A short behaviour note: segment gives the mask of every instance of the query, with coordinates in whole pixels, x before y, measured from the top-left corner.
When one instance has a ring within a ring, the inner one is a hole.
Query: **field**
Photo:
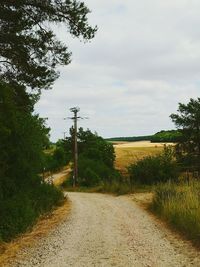
[[[117,169],[121,171],[125,174],[126,172],[126,168],[129,164],[134,162],[145,157],[145,156],[154,155],[161,152],[163,150],[164,144],[165,143],[152,143],[149,141],[140,141],[138,142],[113,142],[116,154],[116,160],[115,165]],[[166,143],[166,145],[174,145],[171,143]]]

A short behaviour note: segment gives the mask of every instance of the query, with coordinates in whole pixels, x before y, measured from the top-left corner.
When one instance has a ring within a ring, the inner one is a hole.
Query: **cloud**
[[[153,0],[145,0],[139,1],[133,0],[121,1],[123,0],[98,1],[86,0],[86,4],[93,11],[89,16],[92,25],[98,24],[99,30],[94,40],[86,44],[75,39],[70,39],[64,27],[59,27],[57,31],[59,38],[67,43],[73,53],[72,62],[69,66],[60,68],[60,77],[54,85],[52,90],[43,92],[41,99],[37,105],[36,110],[44,117],[49,117],[49,124],[52,129],[52,141],[62,137],[62,132],[71,126],[71,121],[64,121],[63,117],[70,116],[69,107],[80,106],[82,114],[91,118],[85,121],[80,121],[80,125],[91,128],[105,137],[110,136],[142,135],[153,133],[162,129],[169,129],[174,127],[168,116],[177,110],[178,102],[187,102],[191,97],[195,98],[199,96],[200,74],[200,33],[198,29],[200,24],[200,2],[196,0],[171,0],[167,1]]]

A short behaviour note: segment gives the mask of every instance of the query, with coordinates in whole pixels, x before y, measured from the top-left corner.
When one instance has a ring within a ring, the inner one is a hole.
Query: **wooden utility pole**
[[[76,187],[78,182],[78,149],[77,134],[78,126],[77,128],[77,123],[78,119],[88,119],[88,117],[82,117],[78,116],[78,111],[79,113],[80,109],[79,107],[74,107],[69,110],[73,113],[73,117],[68,117],[68,119],[70,119],[74,121],[74,134],[73,138],[74,144],[74,168],[73,183],[73,187]]]
[[[77,135],[77,121],[79,117],[77,115],[80,110],[80,108],[76,107],[70,109],[71,112],[75,114],[74,115],[71,119],[74,121],[74,170],[73,183],[73,187],[77,187],[76,186],[78,182],[78,152]]]

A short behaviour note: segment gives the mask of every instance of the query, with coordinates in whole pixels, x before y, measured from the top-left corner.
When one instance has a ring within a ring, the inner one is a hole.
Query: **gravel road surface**
[[[67,193],[72,203],[72,207],[71,214],[57,228],[52,230],[48,237],[40,240],[35,247],[19,252],[23,255],[26,255],[25,259],[17,262],[11,266],[22,267],[31,267],[35,266],[48,267],[61,267],[72,266],[76,267],[105,266],[141,267],[144,266],[159,267],[200,266],[200,253],[193,248],[190,243],[179,239],[138,205],[131,200],[131,197],[125,196],[116,197],[108,195],[83,193]]]

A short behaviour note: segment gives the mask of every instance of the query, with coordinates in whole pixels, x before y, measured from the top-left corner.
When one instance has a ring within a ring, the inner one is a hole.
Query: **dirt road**
[[[200,253],[195,250],[189,243],[182,241],[177,238],[161,224],[157,222],[145,211],[130,199],[130,197],[124,196],[117,197],[100,194],[76,193],[69,193],[68,195],[72,202],[72,210],[70,216],[56,229],[52,230],[51,234],[46,238],[40,240],[36,247],[22,252],[27,258],[13,266],[28,267],[36,266],[47,267],[57,267],[76,266],[74,267],[107,266],[139,267],[146,266],[159,267],[200,266]]]
[[[69,177],[71,171],[71,167],[69,166],[68,166],[62,171],[57,173],[53,173],[49,175],[45,178],[45,182],[49,183],[49,184],[60,185],[65,181],[67,177]]]

